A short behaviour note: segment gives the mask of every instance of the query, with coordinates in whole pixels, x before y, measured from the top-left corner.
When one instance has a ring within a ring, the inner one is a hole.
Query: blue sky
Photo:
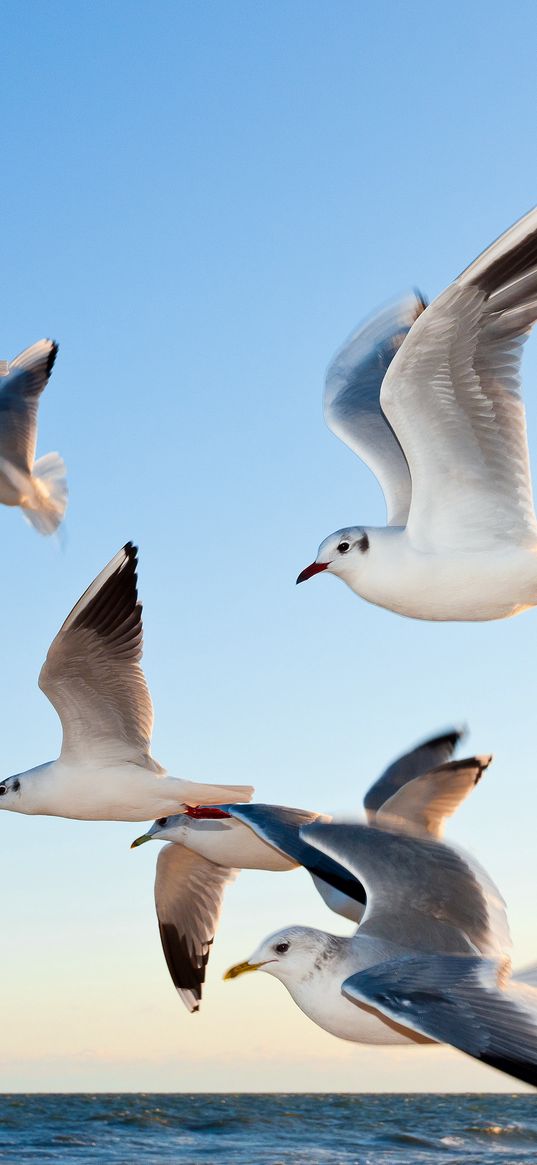
[[[320,408],[324,368],[347,333],[376,305],[415,284],[431,298],[488,243],[537,201],[535,41],[537,18],[532,3],[451,5],[340,2],[79,3],[3,4],[1,266],[3,281],[1,356],[9,357],[45,334],[58,339],[61,351],[40,412],[39,453],[59,448],[68,463],[71,498],[62,548],[38,538],[15,511],[0,512],[3,539],[2,770],[11,773],[56,756],[61,732],[54,712],[36,686],[48,644],[79,594],[125,539],[141,545],[140,588],[145,610],[145,666],[156,706],[154,753],[175,775],[256,784],[259,799],[351,813],[383,764],[417,738],[452,723],[469,722],[468,750],[495,753],[495,763],[450,827],[449,836],[477,854],[507,898],[519,963],[535,958],[535,612],[497,625],[430,625],[411,622],[368,606],[332,577],[295,589],[294,579],[327,533],[350,522],[383,523],[383,498],[372,475],[324,427]],[[247,956],[268,931],[294,922],[344,930],[315,897],[306,875],[244,875],[228,893],[201,1014],[190,1019],[177,1002],[160,953],[151,899],[156,846],[128,852],[137,827],[1,815],[5,1000],[0,1088],[320,1089],[501,1088],[502,1078],[450,1052],[374,1051],[340,1043],[314,1028],[268,975],[222,984],[224,967]],[[537,346],[531,339],[524,363],[530,444],[535,464]]]

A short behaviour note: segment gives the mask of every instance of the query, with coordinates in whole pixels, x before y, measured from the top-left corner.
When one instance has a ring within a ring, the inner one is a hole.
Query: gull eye
[[[0,796],[2,796],[7,793],[7,787],[5,784],[1,784],[0,787]]]
[[[350,543],[344,539],[338,546],[338,550],[341,555],[347,553],[350,548]]]
[[[165,817],[157,820],[157,826],[162,827],[166,826],[168,819],[169,818]]]
[[[279,954],[283,954],[287,952],[290,946],[289,942],[285,941],[277,944],[275,947],[275,951]]]

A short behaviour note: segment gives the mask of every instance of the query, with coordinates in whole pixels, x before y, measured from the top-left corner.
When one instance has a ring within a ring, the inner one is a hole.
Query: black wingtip
[[[50,341],[51,347],[47,363],[47,378],[49,377],[53,369],[58,352],[59,348],[59,344],[55,341]]]
[[[452,748],[455,749],[460,741],[464,738],[466,731],[465,729],[454,729],[447,732],[428,739],[423,744],[434,748],[448,745]]]
[[[206,973],[206,968],[209,958],[211,943],[205,953],[190,951],[185,934],[181,936],[173,923],[164,923],[159,920],[159,931],[164,955],[173,984],[177,990],[190,990],[196,997],[198,1002],[192,1010],[199,1010],[202,994],[202,987],[205,981]]]
[[[416,313],[416,319],[428,307],[429,303],[428,298],[421,292],[419,288],[415,287],[414,286],[413,291],[419,305],[419,309]]]
[[[479,287],[488,296],[527,272],[537,264],[537,226],[513,247],[490,264],[470,282]]]
[[[74,627],[85,627],[110,640],[119,637],[128,631],[133,646],[141,651],[142,639],[142,604],[138,601],[137,578],[137,547],[131,542],[127,542],[122,549],[125,558],[119,560],[115,568],[103,582],[99,589],[88,602],[84,604],[74,620]]]

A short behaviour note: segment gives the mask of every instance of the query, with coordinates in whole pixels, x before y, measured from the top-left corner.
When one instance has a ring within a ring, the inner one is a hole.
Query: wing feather
[[[97,577],[74,607],[50,647],[39,677],[39,684],[59,714],[63,730],[62,759],[87,765],[99,757],[109,765],[115,761],[149,762],[153,719],[152,701],[140,663],[143,639],[142,608],[137,597],[137,549],[128,542]]]
[[[368,821],[373,824],[376,814],[383,804],[409,781],[446,763],[451,759],[454,751],[464,736],[465,730],[453,728],[442,734],[424,741],[389,765],[367,792],[363,803]]]
[[[536,284],[537,208],[507,232],[421,314],[393,360],[382,384],[381,405],[401,444],[412,477],[412,498],[407,526],[411,542],[421,551],[483,549],[510,539],[523,546],[536,544],[537,524],[534,512],[524,407],[521,394],[520,363],[523,344],[537,316]]]
[[[377,477],[385,496],[388,525],[405,525],[410,505],[411,483],[407,462],[400,445],[380,406],[380,390],[386,371],[419,314],[424,310],[425,302],[419,293],[412,292],[381,310],[355,330],[332,360],[327,372],[324,396],[324,415],[328,427],[361,458]]]
[[[37,430],[37,415],[39,398],[48,381],[57,355],[58,345],[50,340],[41,340],[23,352],[0,371],[0,456],[22,473],[30,473],[34,464]]]
[[[448,1043],[484,1063],[537,1087],[537,991],[529,987],[504,986],[503,968],[498,963],[470,956],[421,955],[375,965],[350,977],[342,984],[342,993],[353,1002],[373,1006],[390,1018],[436,1041]]]
[[[236,877],[238,871],[218,865],[176,843],[170,843],[161,849],[157,863],[155,887],[155,901],[161,940],[168,969],[179,996],[191,1012],[199,1010],[206,969],[220,914],[226,885]]]

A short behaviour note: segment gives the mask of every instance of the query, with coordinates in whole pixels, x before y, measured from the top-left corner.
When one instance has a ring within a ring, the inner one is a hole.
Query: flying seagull
[[[348,938],[305,927],[289,927],[266,938],[248,960],[229,969],[225,978],[260,969],[280,979],[303,1012],[322,1028],[343,1039],[368,1044],[448,1043],[486,1064],[537,1087],[537,989],[527,984],[535,981],[535,969],[511,978],[510,939],[504,902],[488,875],[472,858],[425,834],[402,829],[314,823],[301,830],[303,839],[359,877],[367,889],[367,909],[357,934]]]
[[[86,820],[143,820],[152,816],[183,811],[189,806],[250,799],[253,791],[250,786],[224,786],[198,783],[168,776],[166,771],[150,754],[153,719],[152,702],[140,661],[142,654],[142,608],[137,598],[137,549],[129,542],[108,563],[74,607],[50,647],[39,677],[39,684],[59,714],[64,734],[59,759],[11,776],[0,783],[0,808],[20,813],[49,815]]]
[[[363,883],[339,863],[327,858],[301,838],[301,826],[314,821],[331,820],[324,814],[281,806],[255,804],[201,809],[157,820],[148,832],[135,840],[132,848],[151,840],[172,842],[162,848],[156,864],[155,899],[159,930],[166,962],[178,994],[190,1011],[198,1011],[210,952],[218,924],[225,887],[242,868],[284,872],[302,866],[310,873],[317,890],[329,908],[359,925],[365,909],[366,895]],[[366,795],[364,803],[369,822],[407,820],[437,837],[444,823],[479,780],[491,757],[475,757],[465,761],[447,762],[462,734],[454,730],[425,742],[391,764]],[[426,769],[439,762],[431,772]]]
[[[40,396],[47,384],[57,355],[58,345],[45,338],[24,351],[10,362],[0,360],[0,503],[9,506],[20,506],[24,515],[41,534],[52,534],[62,521],[67,503],[67,490],[65,464],[58,453],[49,453],[35,461],[37,433],[37,415]]]
[[[355,592],[372,603],[410,617],[429,620],[492,620],[511,616],[537,604],[537,525],[534,509],[520,374],[522,347],[537,317],[537,207],[508,230],[427,307],[421,297],[412,293],[356,331],[331,364],[326,379],[325,412],[327,423],[377,475],[387,504],[387,527],[352,526],[341,529],[321,542],[315,562],[300,573],[298,583],[324,570],[337,575]]]

